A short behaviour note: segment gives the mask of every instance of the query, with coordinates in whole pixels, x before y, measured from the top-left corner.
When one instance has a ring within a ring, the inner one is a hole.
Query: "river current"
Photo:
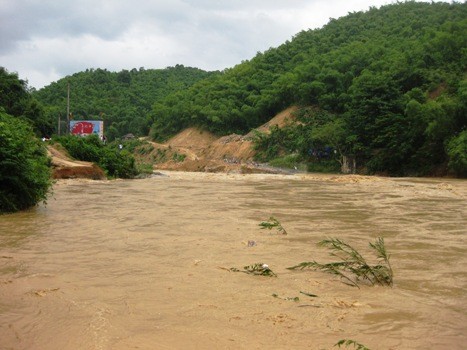
[[[139,180],[98,181],[62,180],[56,183],[48,203],[25,212],[0,216],[0,349],[331,349],[340,339],[351,339],[372,349],[464,349],[467,343],[467,181],[448,179],[397,179],[355,176],[303,175],[239,175],[167,172],[162,176]],[[285,269],[305,261],[329,262],[334,258],[316,243],[328,237],[341,238],[374,262],[368,243],[383,236],[394,272],[394,286],[348,286],[336,277],[319,271]],[[278,277],[255,276],[232,271],[256,263],[265,263]],[[288,234],[263,229],[258,225],[272,216],[278,219]]]

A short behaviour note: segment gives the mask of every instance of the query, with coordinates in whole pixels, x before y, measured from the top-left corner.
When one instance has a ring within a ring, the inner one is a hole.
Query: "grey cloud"
[[[191,23],[198,20],[203,21],[205,17],[216,15],[215,11],[226,13],[230,11],[250,11],[254,9],[269,9],[300,4],[302,1],[289,2],[264,0],[256,1],[212,1],[208,0],[200,1],[187,0],[141,1],[136,2],[115,0],[91,1],[53,1],[21,0],[13,1],[3,0],[0,4],[0,52],[4,53],[14,48],[18,40],[26,41],[36,37],[44,37],[77,36],[89,34],[108,40],[117,39],[133,25],[147,22],[159,26],[161,31],[173,31],[180,28],[180,23]],[[226,20],[215,29],[222,30],[222,26]]]
[[[126,0],[0,0],[0,64],[11,71],[17,71],[23,79],[29,79],[33,86],[40,87],[56,79],[89,68],[104,68],[115,70],[144,67],[149,68],[159,68],[179,64],[210,70],[227,68],[253,57],[256,53],[281,44],[302,30],[324,24],[329,18],[345,15],[345,8],[356,11],[383,4],[394,0],[357,0],[351,2],[344,0]]]
[[[177,21],[182,21],[187,19],[179,1],[135,1],[88,1],[56,1],[18,0],[14,1],[0,0],[0,34],[1,52],[13,49],[18,40],[27,40],[38,37],[52,38],[57,37],[70,37],[90,34],[107,40],[111,40],[120,37],[134,22],[160,22],[163,26]]]

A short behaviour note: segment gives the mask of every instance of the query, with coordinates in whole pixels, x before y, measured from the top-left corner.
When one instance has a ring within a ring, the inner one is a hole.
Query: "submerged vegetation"
[[[360,283],[367,283],[374,285],[393,286],[393,271],[390,262],[390,255],[387,253],[383,237],[378,237],[373,243],[369,242],[369,247],[376,257],[377,265],[371,265],[357,250],[347,243],[337,238],[329,238],[318,242],[318,246],[328,248],[331,256],[339,260],[323,264],[315,261],[303,262],[286,269],[292,270],[309,268],[325,272],[339,276],[344,283],[360,288]],[[262,229],[271,229],[275,228],[281,233],[288,234],[277,219],[271,216],[269,220],[261,222],[259,225]],[[256,265],[246,266],[243,268],[251,273],[257,273],[261,274],[269,270],[268,266],[261,263]],[[317,296],[312,294],[302,293],[311,296]]]
[[[261,228],[262,229],[266,229],[271,230],[274,228],[280,233],[284,234],[285,236],[287,233],[287,232],[283,227],[281,224],[275,217],[271,216],[268,221],[264,221],[259,224],[259,225]]]
[[[341,240],[335,238],[325,239],[318,243],[319,246],[327,247],[331,251],[330,255],[340,260],[334,262],[322,264],[315,261],[307,262],[303,262],[297,265],[287,268],[291,270],[309,268],[322,271],[339,276],[346,284],[358,287],[360,282],[368,282],[372,285],[378,284],[383,285],[392,286],[393,282],[393,272],[389,260],[390,257],[385,248],[384,239],[380,237],[376,239],[374,243],[369,243],[370,247],[374,252],[378,261],[378,265],[370,265],[367,261],[358,251],[348,244]]]
[[[267,264],[261,263],[255,263],[255,264],[244,266],[243,270],[240,270],[236,268],[231,268],[230,271],[235,272],[241,272],[253,275],[267,276],[270,277],[277,277],[277,275],[271,270]]]
[[[339,341],[333,346],[336,347],[341,348],[341,346],[343,346],[348,349],[363,350],[370,350],[370,349],[363,345],[353,340],[348,339],[344,339]]]

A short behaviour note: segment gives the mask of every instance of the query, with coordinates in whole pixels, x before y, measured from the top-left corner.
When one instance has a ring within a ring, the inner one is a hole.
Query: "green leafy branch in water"
[[[268,221],[264,221],[259,224],[259,225],[261,228],[262,229],[267,229],[271,230],[274,228],[276,228],[278,232],[279,232],[285,235],[287,234],[287,232],[280,223],[277,219],[272,216],[271,216]]]
[[[345,339],[339,341],[333,346],[335,347],[336,345],[339,349],[343,344],[345,348],[349,348],[349,346],[353,346],[354,349],[359,350],[370,350],[370,349],[363,345],[353,340],[349,340]]]
[[[271,270],[267,264],[259,263],[255,263],[257,264],[249,265],[244,267],[244,270],[240,270],[236,268],[231,268],[230,271],[235,272],[241,272],[254,275],[259,275],[273,277],[277,277],[277,275]]]
[[[297,265],[287,268],[291,270],[309,268],[319,270],[339,276],[346,283],[355,286],[359,288],[358,282],[362,281],[366,281],[373,285],[377,284],[393,286],[393,272],[389,260],[389,256],[386,251],[383,238],[379,237],[374,243],[369,243],[370,248],[375,251],[379,264],[373,266],[369,265],[360,253],[348,244],[338,239],[334,238],[323,240],[317,244],[331,249],[331,255],[340,259],[340,261],[333,262],[325,264],[321,264],[315,261],[309,262],[303,262]]]

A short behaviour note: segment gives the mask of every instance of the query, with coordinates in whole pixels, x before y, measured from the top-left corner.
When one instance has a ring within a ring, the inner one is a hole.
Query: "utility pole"
[[[61,130],[61,124],[60,126],[61,122],[61,116],[59,113],[58,118],[58,127],[57,132],[58,130],[58,136],[61,136],[61,132],[60,128]]]
[[[70,127],[70,85],[68,81],[67,83],[67,127],[66,125],[67,134],[71,133],[70,132],[69,125]]]

